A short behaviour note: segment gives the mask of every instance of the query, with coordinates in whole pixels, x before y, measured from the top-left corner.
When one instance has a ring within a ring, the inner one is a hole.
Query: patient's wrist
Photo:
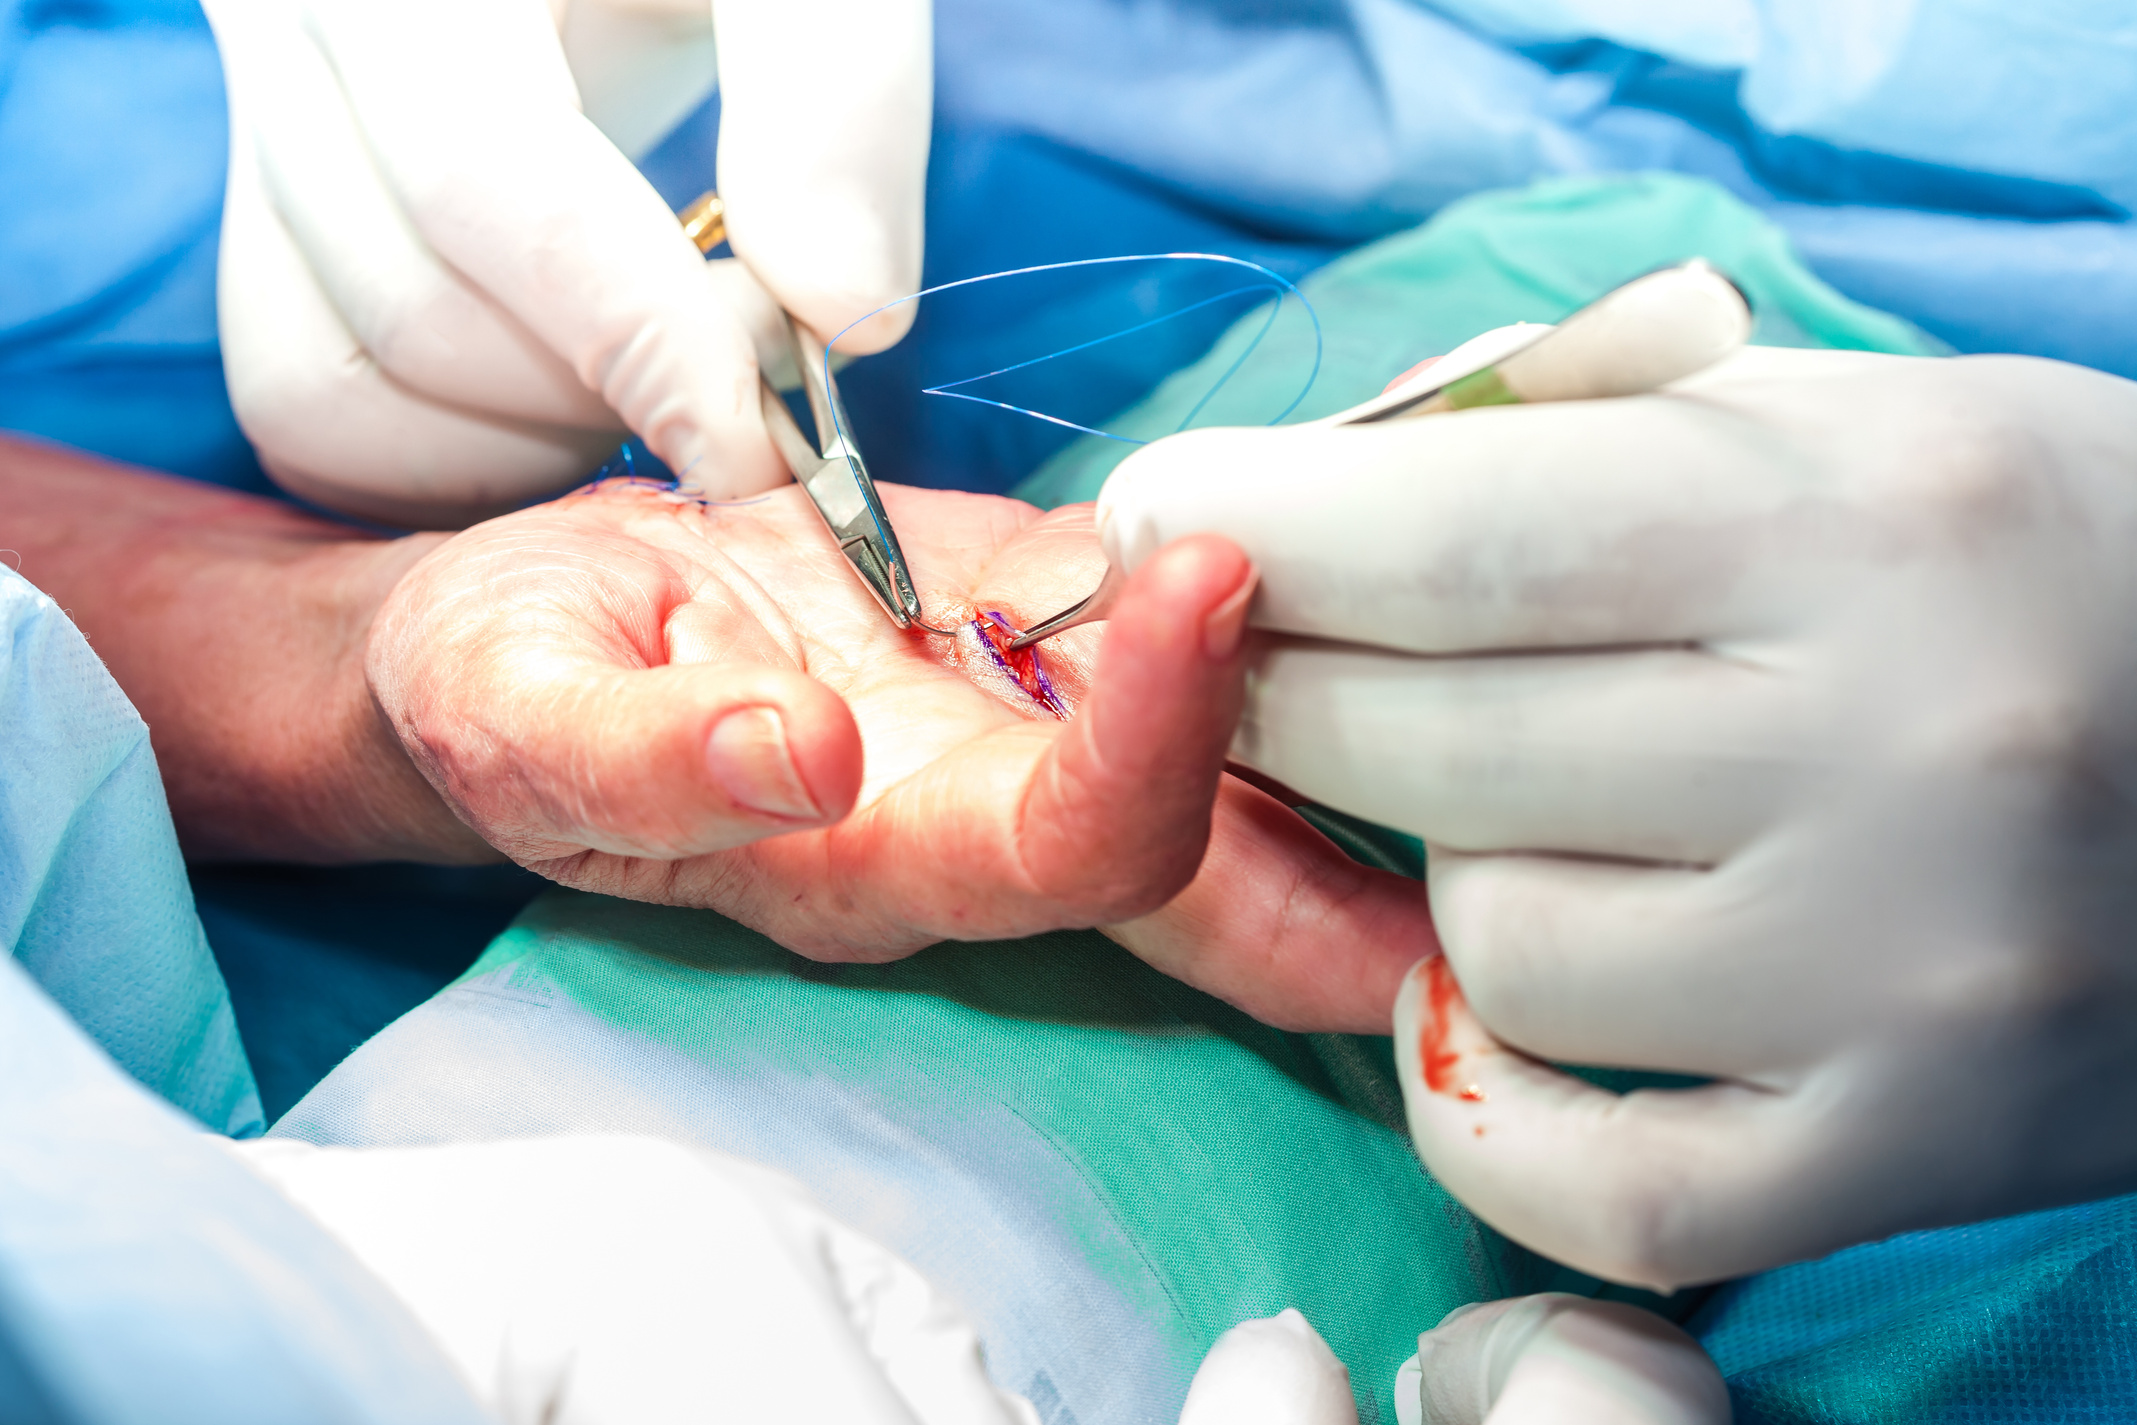
[[[418,773],[371,696],[362,665],[371,619],[400,576],[444,536],[417,535],[395,540],[347,538],[256,549],[193,574],[202,591],[188,620],[201,655],[195,676],[159,678],[150,719],[182,843],[191,859],[292,861],[323,864],[394,860],[464,863],[497,860],[497,855],[454,817]]]
[[[443,536],[379,540],[269,500],[119,465],[59,446],[0,437],[0,519],[13,565],[68,611],[147,722],[182,845],[193,858],[326,862],[400,858],[454,861],[489,859],[486,848],[429,792],[372,704],[362,671],[363,644],[376,609],[399,576]]]
[[[452,812],[416,767],[368,685],[364,662],[372,620],[399,579],[447,536],[428,534],[323,547],[314,553],[299,583],[317,600],[312,621],[325,643],[316,666],[318,719],[309,732],[299,727],[286,749],[287,761],[265,765],[277,814],[301,844],[301,852],[256,847],[232,848],[237,854],[324,861],[412,860],[446,864],[478,864],[505,859]]]

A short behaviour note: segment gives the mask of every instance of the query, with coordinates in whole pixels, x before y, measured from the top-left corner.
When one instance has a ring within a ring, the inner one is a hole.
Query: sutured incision
[[[981,644],[997,666],[1020,686],[1026,694],[1056,717],[1065,719],[1069,712],[1054,689],[1045,671],[1036,645],[1013,651],[1009,645],[1019,631],[998,612],[988,611],[974,618],[971,624]]]

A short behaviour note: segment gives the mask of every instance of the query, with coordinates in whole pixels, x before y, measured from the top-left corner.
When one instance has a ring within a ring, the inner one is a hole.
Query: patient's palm
[[[1164,966],[1275,1017],[1375,1028],[1403,967],[1429,946],[1421,895],[1356,870],[1287,811],[1219,772],[1239,698],[1240,660],[1208,651],[1201,617],[1239,581],[1244,561],[1214,542],[1139,580],[1109,624],[1068,632],[1045,645],[1041,663],[1072,720],[1060,720],[1018,686],[972,623],[992,610],[1025,624],[1090,592],[1104,567],[1085,506],[1045,515],[1015,500],[883,486],[928,621],[955,637],[898,630],[869,595],[796,487],[744,504],[707,506],[649,486],[612,484],[472,529],[436,552],[398,589],[373,638],[372,685],[418,761],[463,817],[512,857],[569,885],[640,899],[715,907],[812,956],[887,959],[942,938],[993,938],[1146,917],[1196,877],[1216,800],[1220,854],[1186,897],[1117,933]],[[789,743],[812,788],[843,784],[853,810],[832,822],[735,844],[733,813],[704,769],[705,708],[743,685],[782,709]]]

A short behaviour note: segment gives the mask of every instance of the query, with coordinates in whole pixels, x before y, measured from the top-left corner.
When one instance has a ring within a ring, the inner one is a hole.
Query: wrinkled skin
[[[374,695],[423,773],[466,824],[516,860],[570,886],[643,900],[715,908],[804,954],[830,960],[890,960],[944,938],[991,939],[1095,924],[1165,970],[1285,1027],[1383,1032],[1402,971],[1435,944],[1417,885],[1352,863],[1278,800],[1221,771],[1241,695],[1252,568],[1234,546],[1209,536],[1182,540],[1139,573],[1110,621],[1052,639],[1042,658],[1072,717],[1061,722],[1015,686],[967,629],[953,639],[897,630],[865,591],[796,487],[748,503],[706,506],[651,487],[615,482],[477,527],[439,546],[395,586],[370,639],[367,668]],[[1024,625],[1088,592],[1103,568],[1085,506],[1049,514],[1002,498],[884,486],[929,622],[947,629],[985,608]],[[785,795],[741,802],[718,776],[720,717],[739,711],[773,736],[745,742]]]

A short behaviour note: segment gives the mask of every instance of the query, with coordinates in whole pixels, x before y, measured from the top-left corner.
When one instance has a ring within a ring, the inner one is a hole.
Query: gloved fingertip
[[[1348,1370],[1297,1308],[1287,1308],[1276,1316],[1243,1322],[1226,1331],[1212,1347],[1195,1376],[1180,1417],[1180,1425],[1357,1425],[1356,1405],[1351,1393]]]
[[[683,491],[714,502],[749,499],[770,492],[791,481],[792,473],[771,443],[761,419],[737,419],[714,426],[701,426],[687,435],[658,444],[648,435],[648,446],[672,469]]]
[[[842,357],[857,357],[878,353],[895,345],[908,334],[918,313],[918,301],[902,300],[907,294],[901,292],[873,293],[862,295],[823,298],[818,300],[819,320],[810,324],[826,338],[836,338],[833,350]]]
[[[1404,1425],[1552,1425],[1571,1420],[1606,1420],[1631,1425],[1729,1425],[1729,1392],[1717,1366],[1690,1334],[1653,1313],[1627,1304],[1553,1292],[1483,1303],[1453,1313],[1419,1339],[1419,1352],[1398,1375],[1398,1419]],[[1414,1414],[1403,1396],[1415,1390]]]

